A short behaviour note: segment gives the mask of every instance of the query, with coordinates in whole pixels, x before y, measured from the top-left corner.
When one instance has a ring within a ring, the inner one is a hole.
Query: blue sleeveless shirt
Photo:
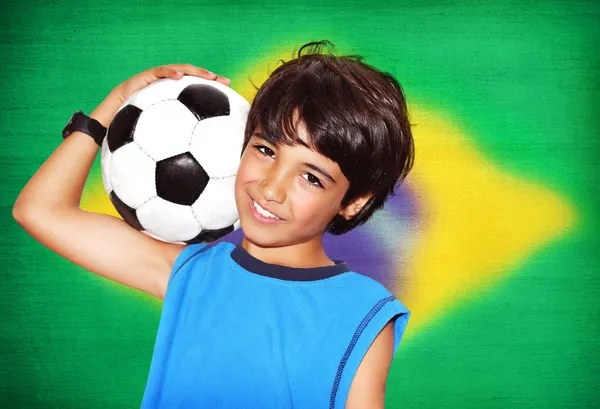
[[[146,387],[141,408],[259,408],[263,409],[302,408],[344,408],[352,380],[361,361],[372,342],[388,321],[395,318],[394,355],[407,325],[410,311],[377,281],[352,271],[344,261],[336,261],[336,265],[313,268],[296,268],[266,263],[252,256],[239,244],[221,242],[215,245],[199,244],[186,246],[177,258],[170,275]]]

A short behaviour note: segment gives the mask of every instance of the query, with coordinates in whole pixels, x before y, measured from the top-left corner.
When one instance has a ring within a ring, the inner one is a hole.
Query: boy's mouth
[[[270,212],[263,208],[255,201],[250,197],[249,198],[251,211],[253,215],[259,220],[265,222],[274,222],[283,221],[284,219]]]

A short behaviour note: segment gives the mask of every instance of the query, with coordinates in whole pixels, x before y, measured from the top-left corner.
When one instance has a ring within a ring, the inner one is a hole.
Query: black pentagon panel
[[[144,230],[137,217],[135,209],[131,208],[119,199],[113,190],[109,195],[111,201],[115,207],[117,211],[121,216],[127,224],[139,231]]]
[[[204,190],[209,181],[209,176],[191,153],[187,152],[157,162],[156,167],[156,187],[158,196],[166,200],[177,204],[186,205],[192,205]]]
[[[196,117],[199,121],[208,118],[219,116],[225,116],[230,114],[230,110],[229,99],[225,93],[212,86],[203,84],[192,84],[183,89],[177,99],[189,109]]]
[[[107,138],[108,146],[111,153],[123,146],[129,143],[133,142],[133,134],[142,111],[139,107],[132,105],[128,105],[120,110],[116,115],[110,124],[109,127],[106,138]]]
[[[234,225],[229,226],[221,229],[211,230],[208,229],[202,230],[202,232],[194,238],[185,242],[189,244],[205,243],[214,241],[234,231]]]

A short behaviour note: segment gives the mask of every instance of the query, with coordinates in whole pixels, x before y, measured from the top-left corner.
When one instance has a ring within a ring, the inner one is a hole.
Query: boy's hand
[[[116,94],[120,99],[122,104],[132,95],[155,81],[162,78],[181,79],[185,74],[219,82],[225,85],[229,85],[230,79],[217,75],[203,68],[188,64],[169,64],[151,68],[138,74],[118,85],[114,90]]]

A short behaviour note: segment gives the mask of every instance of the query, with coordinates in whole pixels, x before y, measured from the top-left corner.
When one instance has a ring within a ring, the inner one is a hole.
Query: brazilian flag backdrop
[[[342,237],[327,237],[326,247],[332,257],[346,259],[354,269],[381,281],[412,311],[412,317],[387,379],[386,408],[578,408],[598,405],[600,350],[598,195],[600,137],[600,3],[593,1],[336,1],[231,1],[227,3],[177,0],[134,2],[103,0],[92,2],[70,1],[4,1],[0,14],[1,80],[0,117],[2,200],[0,402],[5,408],[139,408],[146,381],[162,305],[160,300],[85,271],[43,247],[18,226],[11,213],[15,199],[28,180],[61,141],[61,130],[74,111],[91,112],[117,84],[148,68],[169,63],[191,63],[232,78],[231,86],[251,101],[254,91],[251,81],[259,86],[281,59],[290,59],[294,50],[308,41],[330,39],[340,54],[361,54],[368,63],[396,75],[406,92],[416,144],[415,167],[398,192],[369,223]],[[87,210],[116,214],[103,190],[98,159],[86,186],[81,206]],[[226,238],[239,240],[239,231]]]

